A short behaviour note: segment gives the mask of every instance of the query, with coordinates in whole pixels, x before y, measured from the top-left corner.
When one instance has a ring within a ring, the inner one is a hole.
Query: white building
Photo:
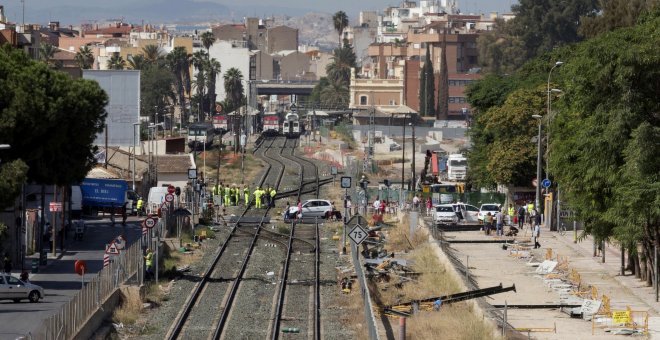
[[[221,73],[217,75],[216,82],[216,100],[219,101],[225,99],[226,95],[224,88],[224,74],[231,68],[236,68],[242,73],[244,81],[243,86],[247,89],[246,83],[249,78],[250,65],[250,55],[252,54],[245,44],[225,41],[217,41],[209,49],[210,58],[215,58],[221,65]]]

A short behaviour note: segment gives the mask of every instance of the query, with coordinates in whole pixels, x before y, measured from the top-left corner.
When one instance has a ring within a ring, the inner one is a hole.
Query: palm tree
[[[128,64],[130,69],[137,70],[143,70],[149,65],[144,55],[138,54],[140,55],[133,55],[128,58]]]
[[[209,111],[213,112],[215,108],[216,94],[216,83],[217,75],[221,73],[221,64],[215,58],[211,58],[208,62],[206,66],[208,96],[209,104]]]
[[[229,68],[224,76],[224,86],[226,94],[226,100],[229,101],[234,111],[239,107],[240,107],[244,91],[242,83],[243,75],[237,68]],[[234,152],[238,152],[239,133],[235,133],[234,142],[235,147]],[[238,119],[234,119],[234,131],[238,132],[240,129],[240,120]],[[227,110],[230,112],[231,108]],[[236,118],[237,115],[233,116]]]
[[[344,28],[348,27],[349,21],[347,15],[344,11],[338,11],[332,16],[333,25],[339,36],[339,46],[341,49],[342,45],[342,35]]]
[[[348,86],[351,74],[351,68],[356,67],[356,57],[351,47],[342,47],[334,50],[332,62],[326,66],[327,76],[331,83],[340,82]]]
[[[91,69],[94,63],[95,58],[90,47],[86,45],[80,47],[74,58],[76,62],[81,69]]]
[[[126,61],[124,60],[122,56],[117,53],[113,53],[112,57],[107,61],[107,68],[113,70],[123,70],[126,66]]]
[[[196,95],[198,99],[197,105],[198,109],[198,115],[201,116],[203,100],[207,83],[205,71],[206,72],[208,61],[208,54],[204,50],[200,50],[193,53],[191,60],[193,66],[197,72],[194,79],[193,85],[196,90]]]
[[[151,44],[143,47],[143,49],[142,49],[144,57],[148,63],[153,64],[155,64],[161,60],[163,56],[161,49],[157,45]]]
[[[208,54],[210,55],[210,48],[214,43],[216,40],[212,32],[208,31],[201,34],[200,37],[201,40],[203,45],[206,49]]]
[[[186,81],[190,79],[190,62],[191,56],[186,51],[185,47],[180,46],[174,48],[166,57],[170,70],[173,73],[175,81],[176,93],[178,97],[178,103],[180,106],[182,115],[185,115],[185,95]]]
[[[242,82],[243,76],[240,70],[236,68],[231,68],[226,71],[224,78],[224,86],[227,98],[235,109],[240,106],[241,100],[243,96],[243,87]]]
[[[344,107],[348,105],[349,99],[349,89],[347,85],[341,82],[331,82],[328,86],[324,87],[321,91],[321,103],[327,106]]]
[[[57,51],[57,47],[51,44],[47,43],[44,43],[40,45],[39,50],[39,59],[44,62],[50,67],[54,67],[55,65],[54,60],[53,62],[54,55]]]

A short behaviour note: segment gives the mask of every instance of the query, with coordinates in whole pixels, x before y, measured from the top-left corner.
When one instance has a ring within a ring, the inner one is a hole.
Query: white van
[[[145,208],[146,213],[156,214],[160,205],[165,201],[165,196],[168,192],[168,186],[164,186],[162,187],[154,187],[150,188]]]
[[[81,216],[82,212],[82,194],[80,186],[71,186],[71,205],[70,209],[72,217],[77,218]]]

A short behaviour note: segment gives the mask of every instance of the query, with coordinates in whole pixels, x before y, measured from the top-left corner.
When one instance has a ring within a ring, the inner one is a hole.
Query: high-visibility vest
[[[153,262],[153,254],[154,253],[150,252],[146,255],[145,260],[146,258],[146,265],[147,267],[151,267]]]
[[[255,199],[260,200],[261,198],[261,192],[258,188],[257,190],[255,190],[253,194],[254,194],[255,198]]]
[[[227,187],[225,187],[224,192],[224,196],[229,196],[229,188]]]
[[[143,205],[143,201],[140,197],[140,199],[138,199],[137,204],[137,209],[141,209]]]
[[[273,198],[276,196],[276,190],[274,189],[270,191],[270,197]]]
[[[513,207],[509,207],[508,210],[508,215],[510,216],[514,216],[515,212],[515,209]]]
[[[534,204],[530,203],[527,205],[527,209],[530,214],[534,209]]]

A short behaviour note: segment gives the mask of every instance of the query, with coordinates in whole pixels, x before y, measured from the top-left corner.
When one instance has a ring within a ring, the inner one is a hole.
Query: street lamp
[[[415,126],[412,122],[408,124],[411,126],[412,130],[412,144],[413,142],[412,149],[412,157],[411,170],[412,174],[411,179],[411,188],[408,189],[411,190],[415,191],[416,189],[415,182],[416,184],[416,177],[415,170],[416,172],[415,165],[415,151],[416,153],[415,144]]]
[[[538,120],[538,125],[537,148],[537,180],[536,187],[535,204],[535,208],[538,212],[540,208],[540,198],[541,176],[541,144],[542,122],[542,116],[536,114],[531,117]]]
[[[139,121],[138,123],[133,123],[133,132],[134,136],[133,141],[133,155],[132,174],[133,172],[132,181],[132,189],[135,193],[136,189],[136,180],[135,176],[136,168],[136,141],[139,136],[139,129],[137,134],[135,128],[135,127],[140,125]]]
[[[563,65],[565,63],[561,61],[556,61],[555,63],[549,72],[547,82],[547,109],[548,125],[548,129],[550,125],[551,113],[551,101],[550,99],[551,93],[558,93],[562,91],[558,89],[550,89],[550,85],[551,75],[554,69]],[[546,178],[548,178],[548,174],[549,172],[548,168],[549,162],[549,153],[546,162]],[[549,151],[549,136],[546,143],[548,143],[547,147],[547,151]],[[540,177],[538,180],[540,181]]]

